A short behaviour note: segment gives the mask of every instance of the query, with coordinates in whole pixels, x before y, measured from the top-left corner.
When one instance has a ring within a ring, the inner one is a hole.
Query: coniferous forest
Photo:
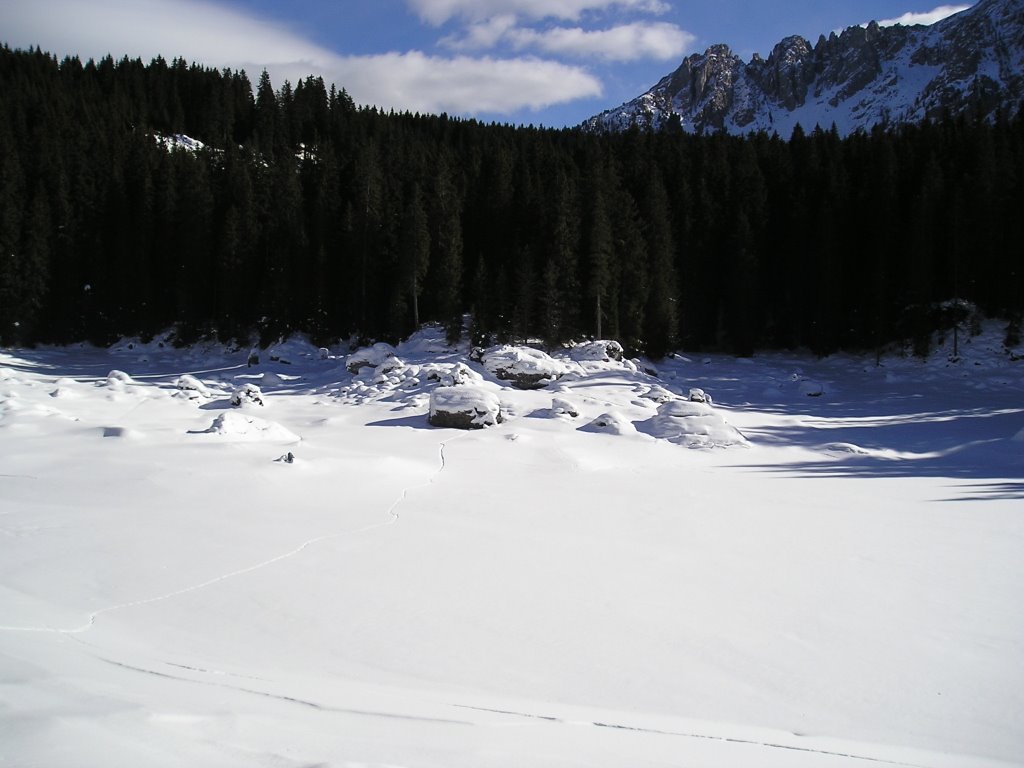
[[[614,338],[655,358],[677,348],[750,354],[757,349],[806,347],[817,353],[873,349],[895,340],[927,338],[951,299],[964,299],[992,315],[1019,320],[1024,302],[1024,110],[987,124],[964,116],[841,137],[833,130],[797,130],[793,136],[696,136],[674,131],[594,135],[575,129],[515,127],[357,107],[347,94],[314,77],[275,89],[265,73],[254,85],[245,74],[163,59],[82,61],[0,48],[0,344],[112,340],[123,335],[149,336],[173,327],[178,340],[273,338],[299,330],[322,342],[347,337],[396,340],[428,320],[442,322],[457,334],[467,312],[478,340]],[[174,147],[160,141],[180,134],[197,139],[203,147]]]

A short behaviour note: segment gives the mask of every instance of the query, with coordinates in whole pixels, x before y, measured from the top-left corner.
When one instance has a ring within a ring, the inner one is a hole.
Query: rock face
[[[722,131],[737,134],[759,131],[775,132],[787,138],[798,123],[809,131],[817,125],[827,129],[834,124],[841,135],[879,125],[918,121],[971,110],[991,118],[999,108],[1014,114],[1024,99],[1024,0],[982,0],[973,7],[933,25],[880,27],[876,22],[820,37],[815,45],[796,35],[778,42],[766,60],[756,55],[746,64],[725,45],[717,45],[685,59],[679,68],[640,97],[588,120],[583,127],[596,131],[624,130],[634,126],[658,129],[674,126],[696,133]]]
[[[471,386],[438,387],[431,394],[430,402],[429,423],[434,426],[461,429],[480,429],[501,423],[503,418],[499,399],[494,393],[479,387]]]

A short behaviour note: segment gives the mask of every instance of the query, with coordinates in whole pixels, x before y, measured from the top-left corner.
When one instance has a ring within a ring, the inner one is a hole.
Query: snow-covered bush
[[[238,407],[249,403],[261,406],[264,406],[263,396],[259,387],[250,382],[244,384],[237,389],[232,396],[230,401],[233,406]]]
[[[498,379],[508,381],[515,387],[521,389],[541,389],[562,376],[569,370],[565,364],[551,357],[542,351],[533,348],[504,345],[485,351],[482,357],[483,366]]]
[[[453,387],[440,387],[431,392],[429,422],[433,426],[463,429],[479,429],[501,423],[503,418],[499,399],[494,393],[477,386],[464,385]]]
[[[183,394],[191,399],[202,398],[210,398],[211,394],[208,388],[198,379],[194,376],[189,374],[185,374],[178,377],[175,382],[175,387]]]

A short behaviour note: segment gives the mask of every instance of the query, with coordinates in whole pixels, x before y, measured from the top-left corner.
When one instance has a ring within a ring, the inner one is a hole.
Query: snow
[[[1024,479],[1024,363],[1001,348],[1002,327],[991,325],[979,337],[960,339],[960,361],[949,362],[949,338],[928,359],[788,356],[667,358],[654,379],[639,365],[571,351],[515,353],[564,371],[542,390],[517,390],[429,329],[378,358],[392,369],[347,369],[348,352],[288,339],[249,367],[248,351],[212,344],[181,350],[159,342],[0,351],[0,762],[20,766],[646,766],[1003,766],[1024,764],[1024,613],[1021,603]],[[429,407],[448,391],[500,403],[504,422],[473,432],[429,426]],[[231,394],[256,381],[269,407],[228,405]],[[714,404],[690,399],[697,388]]]
[[[205,149],[206,145],[200,141],[184,134],[178,134],[168,135],[156,134],[154,137],[155,141],[167,151],[174,151],[178,150],[196,153]]]
[[[515,382],[517,387],[522,389],[541,388],[564,375],[571,369],[566,363],[553,358],[541,350],[528,347],[503,345],[484,351],[482,358],[484,368],[499,379]]]
[[[477,428],[496,425],[503,420],[500,401],[496,394],[481,387],[473,386],[444,386],[434,390],[430,397],[430,422],[435,425],[449,417],[464,417],[467,421],[467,427]]]

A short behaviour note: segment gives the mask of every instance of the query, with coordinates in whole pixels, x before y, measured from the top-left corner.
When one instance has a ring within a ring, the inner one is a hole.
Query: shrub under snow
[[[194,376],[189,374],[185,374],[178,377],[175,383],[176,388],[191,399],[200,397],[205,398],[210,398],[211,394],[208,388],[198,379]]]
[[[262,392],[259,387],[251,383],[245,383],[235,391],[230,401],[233,406],[238,407],[246,403],[250,403],[262,406],[264,405]]]

